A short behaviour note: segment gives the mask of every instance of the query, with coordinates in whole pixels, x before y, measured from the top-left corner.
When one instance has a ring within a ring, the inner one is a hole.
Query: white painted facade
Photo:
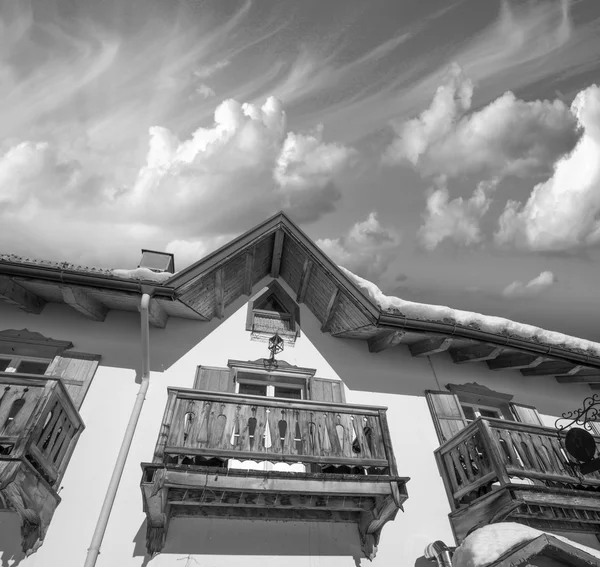
[[[172,519],[163,553],[150,560],[145,551],[146,528],[140,488],[141,462],[151,462],[166,403],[168,386],[192,388],[197,365],[226,366],[229,359],[254,360],[269,355],[265,343],[253,341],[245,329],[246,297],[227,307],[224,321],[201,322],[170,318],[165,329],[150,328],[151,376],[149,389],[97,563],[97,567],[152,567],[225,566],[348,567],[369,562],[362,557],[356,525],[211,519]],[[447,354],[414,359],[405,347],[392,348],[377,354],[370,353],[365,342],[335,338],[320,331],[320,322],[301,304],[301,335],[293,347],[287,346],[279,358],[291,364],[315,369],[318,377],[344,380],[347,402],[385,406],[400,476],[410,477],[407,487],[409,498],[395,520],[384,527],[374,565],[404,567],[434,565],[422,558],[424,547],[438,538],[454,546],[448,517],[450,508],[433,454],[439,443],[423,391],[440,390],[448,383],[476,383],[514,396],[514,401],[535,406],[549,427],[561,412],[578,407],[590,391],[586,384],[559,384],[553,379],[522,376],[518,371],[490,372],[484,363],[455,365]],[[111,311],[102,323],[87,320],[66,305],[48,304],[40,315],[27,314],[12,306],[0,303],[0,329],[28,329],[52,338],[72,341],[76,351],[103,355],[80,412],[86,426],[63,478],[59,504],[41,549],[25,559],[21,553],[18,516],[14,513],[0,514],[0,554],[2,566],[43,567],[82,567],[138,388],[135,376],[141,369],[140,314]],[[577,541],[600,550],[595,536],[580,536]]]

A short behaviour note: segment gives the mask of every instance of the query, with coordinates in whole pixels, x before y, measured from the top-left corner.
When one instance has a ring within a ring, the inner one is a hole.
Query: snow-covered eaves
[[[515,565],[527,564],[535,558],[546,557],[554,559],[553,565],[561,565],[572,567],[585,567],[600,566],[600,551],[581,544],[561,536],[547,533],[518,523],[502,522],[481,527],[469,535],[455,551],[452,560],[453,567],[507,567]]]

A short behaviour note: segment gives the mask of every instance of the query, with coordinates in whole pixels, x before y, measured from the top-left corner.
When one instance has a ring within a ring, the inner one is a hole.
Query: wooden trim
[[[252,280],[256,247],[251,247],[246,250],[245,266],[244,283],[243,294],[250,296],[252,294],[253,282]]]
[[[361,414],[378,417],[380,410],[387,410],[387,407],[345,403],[341,404],[321,401],[317,402],[306,400],[288,400],[284,401],[276,398],[266,398],[262,396],[257,396],[225,393],[223,392],[214,393],[189,389],[167,387],[168,392],[172,392],[176,393],[178,398],[185,399],[192,399],[204,401],[239,403],[245,403],[253,405],[259,405],[271,407],[277,407],[290,410],[296,409],[301,410],[311,410],[318,411],[325,409],[342,413],[348,413],[353,414],[355,410],[359,410]]]
[[[368,348],[370,353],[377,353],[396,346],[401,343],[405,335],[404,331],[390,331],[376,335],[368,340]]]
[[[481,362],[497,358],[505,349],[501,346],[481,344],[477,344],[464,347],[454,347],[449,349],[449,353],[452,359],[455,364],[470,363]]]
[[[434,337],[423,340],[408,346],[412,356],[417,357],[429,356],[435,354],[448,350],[452,343],[452,338],[441,336],[443,337]]]
[[[566,375],[573,376],[584,371],[595,370],[581,365],[577,365],[572,363],[556,361],[546,361],[535,366],[537,367],[523,369],[521,372],[524,376],[545,376]]]
[[[275,279],[279,277],[282,254],[283,249],[284,237],[284,233],[282,229],[278,229],[275,234],[275,238],[273,248],[271,270],[271,277]]]
[[[7,303],[11,304],[28,313],[39,314],[43,309],[46,304],[46,301],[24,287],[8,276],[0,275],[0,295]]]
[[[261,461],[283,462],[298,463],[296,462],[335,465],[345,465],[361,467],[370,466],[382,468],[387,468],[389,465],[387,460],[381,459],[371,459],[343,457],[321,456],[290,454],[288,455],[280,453],[266,452],[242,451],[236,450],[194,448],[175,446],[166,446],[164,454],[199,455],[210,457],[217,457],[229,459]]]
[[[108,308],[98,300],[92,296],[84,289],[68,286],[59,286],[64,303],[68,305],[85,317],[91,320],[100,322],[104,321],[108,312]]]
[[[334,315],[339,303],[341,293],[339,287],[336,287],[330,298],[326,311],[324,315],[324,320],[320,330],[323,332],[329,332]]]
[[[490,403],[486,403],[486,399],[493,403],[508,403],[515,397],[512,395],[494,391],[484,386],[474,383],[467,383],[465,384],[447,384],[446,387],[449,391],[459,396],[459,402],[461,395],[470,398],[477,397],[481,399],[481,405],[490,405]],[[470,400],[465,400],[466,403],[470,403]]]
[[[532,354],[518,353],[506,353],[499,356],[495,359],[486,362],[490,370],[511,370],[535,368],[548,359],[544,356]]]
[[[215,281],[214,285],[215,301],[215,309],[214,316],[220,319],[224,318],[225,301],[224,300],[224,290],[225,280],[223,271],[222,267],[215,271],[215,276],[214,274]]]
[[[591,376],[581,376],[563,375],[559,375],[555,377],[556,381],[560,383],[581,383],[596,384],[600,384],[600,371],[597,375]]]
[[[296,299],[297,303],[303,303],[305,298],[309,283],[312,269],[313,265],[313,261],[307,257],[304,262],[303,269],[298,288],[297,297]]]
[[[286,361],[279,360],[279,366],[271,371],[266,371],[263,362],[264,358],[257,361],[243,361],[230,359],[227,363],[228,368],[255,370],[269,374],[280,375],[290,374],[293,375],[299,375],[303,377],[311,377],[315,375],[317,369],[287,365]],[[286,365],[281,366],[282,363]]]

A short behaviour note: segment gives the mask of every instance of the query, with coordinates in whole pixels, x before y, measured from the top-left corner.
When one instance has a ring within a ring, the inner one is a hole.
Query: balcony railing
[[[479,418],[436,450],[436,457],[453,512],[449,515],[459,541],[471,529],[483,524],[509,518],[538,528],[600,532],[600,500],[597,495],[600,490],[600,472],[582,476],[571,466],[555,429],[499,419]],[[595,439],[600,446],[600,438]]]
[[[22,542],[24,551],[30,552],[40,544],[60,498],[56,492],[83,427],[81,419],[60,379],[43,376],[0,372],[0,483],[4,506],[17,512],[21,517]]]
[[[148,550],[154,554],[162,549],[169,517],[180,515],[257,518],[264,519],[357,522],[365,553],[372,557],[382,526],[394,517],[406,497],[406,478],[398,477],[384,408],[177,389],[169,389],[169,398],[152,463],[143,464],[142,490],[148,519]],[[264,463],[303,464],[304,472],[270,470]],[[253,461],[248,470],[235,469],[230,466],[231,461]]]

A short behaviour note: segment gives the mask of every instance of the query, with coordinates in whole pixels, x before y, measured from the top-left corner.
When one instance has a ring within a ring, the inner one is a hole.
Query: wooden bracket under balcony
[[[387,476],[347,475],[228,469],[174,465],[158,468],[155,464],[143,463],[142,493],[147,520],[147,550],[152,555],[159,553],[164,545],[171,517],[205,517],[239,519],[342,522],[357,524],[363,552],[370,559],[374,558],[382,527],[395,517],[407,497],[406,478]]]

